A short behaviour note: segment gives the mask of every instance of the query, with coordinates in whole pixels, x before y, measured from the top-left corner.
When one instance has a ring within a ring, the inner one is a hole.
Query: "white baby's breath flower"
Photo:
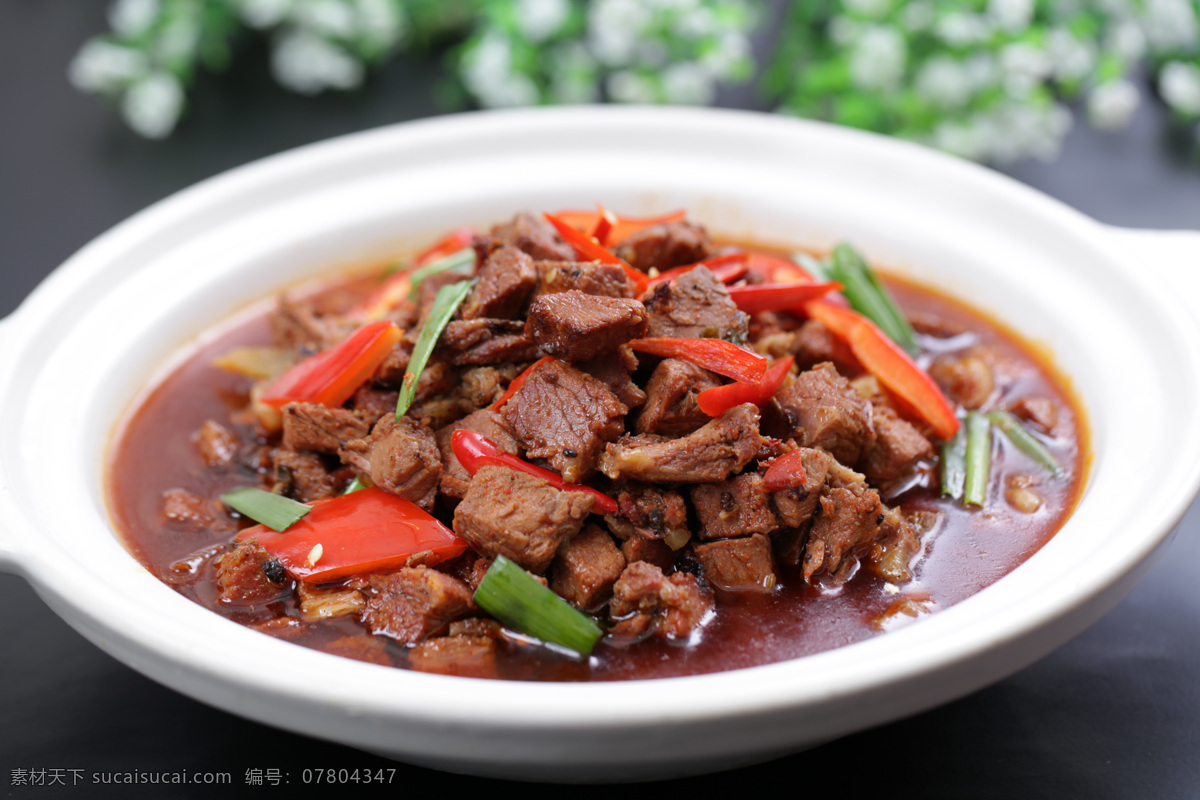
[[[641,75],[629,70],[621,70],[610,75],[606,82],[606,88],[609,98],[616,102],[638,104],[653,103],[659,98],[654,84]]]
[[[860,87],[866,89],[892,89],[898,85],[903,75],[907,56],[906,43],[902,35],[894,29],[881,26],[872,26],[866,30],[857,42],[850,56],[850,69],[854,82]]]
[[[836,16],[829,22],[827,33],[831,41],[843,48],[851,46],[862,34],[864,27],[862,23],[844,16]]]
[[[947,120],[938,124],[934,130],[929,142],[933,146],[958,156],[972,160],[981,160],[986,156],[983,132],[980,126],[972,121]]]
[[[1006,90],[1011,94],[1019,96],[1027,94],[1031,89],[1040,84],[1049,76],[1053,66],[1053,62],[1045,51],[1031,44],[1024,42],[1014,42],[1003,47],[998,57]]]
[[[355,0],[357,15],[357,26],[364,37],[385,46],[390,46],[399,42],[406,32],[407,20],[402,8],[391,0]]]
[[[938,19],[935,28],[937,35],[948,44],[955,47],[964,47],[976,44],[986,38],[989,32],[988,26],[982,18],[976,15],[964,12],[951,12]]]
[[[1090,122],[1099,129],[1114,130],[1126,126],[1139,105],[1140,97],[1138,90],[1132,83],[1126,80],[1117,80],[1100,85],[1092,89],[1087,98],[1087,114]]]
[[[674,32],[681,36],[692,39],[699,39],[718,33],[718,27],[711,9],[706,7],[701,7],[692,13],[681,16],[674,27]]]
[[[1141,59],[1146,52],[1147,42],[1141,26],[1135,20],[1122,18],[1112,24],[1106,34],[1104,47],[1121,58],[1127,63],[1133,63]]]
[[[122,86],[145,75],[150,67],[145,55],[130,48],[101,40],[92,40],[85,44],[69,65],[68,75],[72,85],[83,91],[104,92],[113,91]]]
[[[922,65],[915,76],[914,85],[917,92],[932,103],[943,108],[957,108],[965,104],[971,96],[973,87],[971,78],[963,64],[948,56],[934,56]]]
[[[200,34],[199,26],[195,20],[189,17],[179,17],[172,20],[156,39],[154,50],[154,55],[158,63],[171,63],[190,60],[195,52],[199,42]]]
[[[965,60],[963,64],[964,71],[968,81],[974,90],[977,91],[998,85],[1001,80],[1001,70],[996,59],[990,52],[980,52],[972,55]]]
[[[915,0],[904,5],[900,18],[901,24],[911,31],[916,32],[923,31],[931,26],[936,18],[936,8],[931,0]]]
[[[1094,68],[1096,61],[1096,54],[1094,46],[1083,42],[1067,29],[1055,28],[1048,33],[1046,48],[1051,64],[1052,73],[1060,80],[1071,81],[1083,79]]]
[[[1034,0],[988,0],[987,11],[988,16],[996,25],[1000,29],[1011,34],[1019,33],[1027,28],[1032,20],[1034,11]]]
[[[126,38],[135,38],[145,32],[153,25],[161,10],[160,0],[117,0],[108,7],[108,22],[114,33]]]
[[[1175,111],[1187,115],[1200,115],[1200,68],[1196,64],[1177,61],[1172,61],[1165,65],[1159,75],[1158,82],[1159,90],[1163,98]]]
[[[264,29],[277,25],[290,15],[296,0],[236,0],[236,10],[243,21],[250,27]]]
[[[684,105],[701,105],[709,103],[715,98],[714,79],[710,72],[698,63],[679,62],[668,66],[662,73],[663,89],[665,96],[663,100],[668,103]]]
[[[291,17],[295,23],[309,29],[314,33],[322,36],[349,39],[356,33],[356,21],[353,9],[346,3],[339,0],[299,0]]]
[[[701,55],[701,62],[715,75],[724,77],[732,75],[735,71],[751,57],[751,48],[749,40],[745,36],[731,32],[726,32],[717,39],[714,47]]]
[[[1149,44],[1155,49],[1161,51],[1170,51],[1191,48],[1197,41],[1198,25],[1195,11],[1190,0],[1146,0],[1143,28]]]
[[[570,8],[567,0],[516,0],[516,16],[518,29],[525,37],[534,42],[545,41],[556,34],[567,20],[570,12]]]
[[[596,72],[597,64],[585,47],[577,41],[555,48],[550,57],[552,65],[550,90],[555,102],[569,104],[591,103],[597,100]]]
[[[156,72],[135,83],[122,98],[121,107],[122,116],[134,131],[147,138],[161,139],[170,134],[178,120],[183,108],[184,96],[183,88],[175,77],[165,72]]]
[[[615,66],[629,63],[636,46],[636,34],[644,28],[649,18],[649,10],[637,0],[593,0],[588,7],[588,31],[589,45],[594,55],[604,64]]]
[[[272,73],[281,85],[303,94],[315,94],[327,89],[348,89],[359,85],[363,78],[363,68],[360,62],[332,43],[307,31],[297,30],[285,34],[275,45],[271,58]]]
[[[492,108],[503,108],[533,105],[537,103],[539,96],[537,87],[527,76],[513,73],[487,82],[480,87],[479,99],[484,106]]]

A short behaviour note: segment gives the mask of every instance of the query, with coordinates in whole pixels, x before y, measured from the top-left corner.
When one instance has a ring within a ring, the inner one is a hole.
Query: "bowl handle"
[[[1106,232],[1122,259],[1155,277],[1161,278],[1170,291],[1181,299],[1196,318],[1200,321],[1200,230],[1157,230],[1124,228],[1108,226]]]
[[[5,470],[4,462],[0,459],[0,572],[19,574],[20,570],[16,544],[22,517],[12,501],[8,474]],[[16,333],[14,319],[11,315],[0,320],[0,359],[12,351],[16,344]],[[4,370],[0,369],[0,377]]]

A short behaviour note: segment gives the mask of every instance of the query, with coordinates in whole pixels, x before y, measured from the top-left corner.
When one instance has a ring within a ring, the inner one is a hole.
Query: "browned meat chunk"
[[[771,499],[782,526],[790,528],[799,528],[811,518],[815,511],[821,491],[826,482],[828,473],[836,463],[832,456],[822,450],[803,448],[802,462],[804,469],[804,481],[796,486],[771,493]]]
[[[580,369],[608,385],[622,404],[631,409],[641,406],[646,401],[646,393],[633,381],[632,374],[638,369],[638,359],[629,347],[621,347],[597,359],[578,365]]]
[[[301,502],[309,502],[330,497],[339,493],[341,487],[338,478],[328,470],[323,459],[316,452],[276,449],[274,455],[275,490]]]
[[[596,262],[552,261],[538,261],[536,265],[539,277],[536,296],[571,290],[575,290],[591,295],[632,298],[635,294],[634,285],[620,265],[608,264]]]
[[[576,257],[574,249],[560,238],[557,232],[549,222],[528,212],[522,212],[517,214],[511,222],[495,227],[491,233],[492,241],[489,247],[506,246],[513,247],[525,252],[537,260],[568,261]]]
[[[940,512],[918,509],[909,510],[885,509],[884,518],[875,546],[870,554],[870,569],[884,579],[896,583],[908,582],[913,578],[910,565],[916,554],[920,552],[923,537],[937,525],[942,517]]]
[[[628,341],[645,335],[647,323],[646,310],[638,300],[590,295],[575,290],[540,296],[529,308],[526,331],[545,353],[570,362],[583,362],[593,360],[611,352]]]
[[[799,370],[804,371],[826,361],[833,363],[838,370],[844,374],[854,374],[860,371],[861,367],[847,344],[836,336],[820,322],[811,318],[791,334],[790,351],[795,357],[795,364]]]
[[[288,449],[335,453],[348,440],[366,437],[370,429],[370,424],[351,411],[308,402],[291,402],[282,407],[282,446]]]
[[[632,484],[617,493],[618,513],[605,518],[618,537],[625,538],[635,534],[650,539],[661,539],[670,538],[674,541],[686,541],[689,535],[686,505],[682,496],[677,492],[647,484]]]
[[[704,570],[704,577],[716,587],[729,591],[742,591],[765,592],[772,590],[778,582],[773,559],[770,539],[765,535],[756,533],[750,537],[718,540],[695,545],[694,552]]]
[[[666,577],[660,568],[646,561],[637,561],[628,565],[614,586],[614,595],[610,605],[610,614],[615,623],[610,630],[617,637],[640,637],[651,635],[671,639],[686,638],[701,625],[714,604],[711,595],[702,589],[694,576],[678,572]]]
[[[719,338],[738,343],[745,341],[748,331],[748,316],[737,308],[724,285],[705,267],[699,267],[688,272],[675,281],[659,283],[644,302],[649,314],[648,337]]]
[[[770,506],[768,496],[763,487],[762,476],[755,472],[746,472],[720,483],[701,484],[692,488],[690,495],[700,523],[699,537],[706,539],[718,539],[746,536],[757,533],[768,534],[781,526]]]
[[[694,263],[715,254],[715,249],[704,227],[684,221],[674,221],[650,226],[627,237],[617,248],[617,254],[635,268],[646,271],[653,267],[663,270]]]
[[[875,433],[872,423],[872,407],[831,364],[824,363],[797,376],[793,382],[775,395],[790,430],[783,432],[782,438],[793,438],[806,447],[818,447],[828,451],[842,464],[853,465],[874,446]]]
[[[1045,433],[1053,435],[1058,419],[1058,408],[1054,401],[1044,397],[1035,397],[1031,398],[1022,398],[1016,401],[1009,409],[1017,417],[1033,425]]]
[[[912,425],[898,416],[894,410],[886,406],[874,406],[873,422],[876,436],[874,444],[862,460],[861,469],[871,483],[877,486],[883,486],[908,476],[920,461],[932,457],[934,453],[933,445]]]
[[[584,610],[594,610],[608,600],[612,592],[612,587],[626,566],[625,559],[607,532],[597,525],[589,524],[579,534],[561,545],[554,561],[550,588],[563,598]]]
[[[562,542],[578,533],[594,502],[593,496],[585,492],[560,490],[541,479],[507,467],[489,465],[481,468],[473,478],[462,501],[455,510],[453,528],[473,549],[490,556],[503,555],[530,571],[541,574],[549,566]]]
[[[252,536],[214,559],[220,603],[239,606],[265,604],[279,600],[291,593],[293,583],[283,566],[268,553]]]
[[[332,654],[389,667],[394,665],[383,640],[366,634],[345,636],[320,646],[321,650]]]
[[[213,524],[217,511],[212,501],[191,491],[179,488],[174,488],[163,492],[163,515],[168,521],[180,524],[184,527],[194,531],[206,530]]]
[[[450,623],[471,613],[474,607],[470,587],[452,576],[424,566],[402,568],[395,573],[370,575],[362,584],[370,594],[360,614],[361,621],[374,633],[387,636],[406,644],[415,644],[444,630]]]
[[[319,315],[309,302],[292,299],[286,295],[280,295],[275,309],[270,316],[269,323],[275,346],[292,350],[300,356],[311,355],[332,345],[348,332],[347,326],[337,323],[333,317]]]
[[[621,551],[627,563],[631,564],[638,561],[643,561],[654,565],[663,570],[669,570],[674,563],[675,553],[663,540],[646,538],[638,533],[634,533],[622,542]]]
[[[460,634],[431,639],[415,646],[409,653],[411,669],[422,672],[480,678],[498,678],[496,659],[496,639],[487,636]]]
[[[968,409],[977,409],[983,407],[993,395],[996,387],[992,367],[982,355],[974,353],[966,354],[946,354],[935,358],[929,369],[929,374],[951,400]]]
[[[231,464],[237,456],[240,445],[237,435],[219,423],[213,420],[206,420],[201,426],[195,437],[197,448],[205,464],[209,467],[217,467]]]
[[[387,413],[394,413],[397,406],[398,392],[384,389],[376,388],[369,384],[365,384],[357,390],[350,400],[350,406],[363,420],[376,420]],[[358,438],[364,437],[369,430],[369,426]],[[405,368],[408,364],[406,359]]]
[[[456,422],[437,430],[436,437],[444,468],[439,490],[450,497],[461,498],[465,495],[470,484],[471,477],[454,454],[451,439],[453,432],[462,428],[479,433],[494,442],[500,451],[519,455],[519,444],[499,413],[488,409],[481,409]]]
[[[530,458],[546,458],[567,482],[578,483],[591,475],[605,443],[615,440],[623,431],[623,419],[628,410],[605,384],[590,375],[556,360],[551,360],[540,365],[529,374],[525,383],[501,409],[502,416],[512,429]]]
[[[677,439],[671,439],[649,434],[626,436],[607,447],[599,462],[600,470],[610,478],[658,482],[693,483],[718,482],[741,470],[758,452],[762,439],[759,433],[759,411],[753,404],[743,404],[725,412],[691,434]]]
[[[668,436],[680,436],[694,432],[712,419],[700,409],[696,399],[700,392],[720,385],[721,381],[715,374],[685,360],[668,358],[663,360],[654,370],[646,386],[646,402],[636,422],[636,433],[650,433]]]
[[[438,342],[437,351],[455,365],[485,365],[534,361],[538,356],[537,344],[525,333],[525,322],[517,320],[489,319],[452,320],[447,326]]]
[[[820,572],[830,575],[836,583],[842,583],[851,576],[860,556],[869,552],[884,520],[884,507],[876,491],[859,482],[848,488],[831,488],[820,496],[820,512],[815,518],[809,536],[804,557],[803,572],[807,581]]]
[[[537,284],[537,272],[532,258],[521,250],[511,247],[500,247],[489,254],[478,271],[478,280],[458,311],[461,319],[488,318],[516,318],[520,315],[530,295]]]
[[[373,485],[418,504],[427,510],[432,508],[442,474],[442,464],[436,440],[431,431],[406,417],[397,421],[392,413],[381,418],[368,437],[349,441],[338,451],[342,460],[369,476]]]

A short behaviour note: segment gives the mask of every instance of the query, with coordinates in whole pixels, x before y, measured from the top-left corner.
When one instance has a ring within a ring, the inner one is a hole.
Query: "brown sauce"
[[[615,680],[709,673],[796,658],[863,640],[914,618],[893,611],[908,599],[911,608],[932,611],[950,606],[1002,577],[1039,549],[1063,523],[1078,500],[1087,466],[1085,425],[1065,382],[1029,347],[1004,328],[959,303],[907,283],[889,281],[907,315],[927,315],[970,330],[975,341],[999,354],[1005,395],[1050,398],[1060,414],[1048,447],[1070,473],[1069,479],[1040,481],[1038,489],[1046,501],[1033,513],[1019,513],[1004,500],[1004,488],[1010,475],[1038,473],[1035,465],[998,435],[988,505],[976,511],[938,497],[936,486],[917,486],[887,500],[889,505],[940,510],[944,521],[927,537],[910,583],[893,587],[864,568],[842,588],[830,592],[805,584],[796,568],[781,567],[779,588],[768,594],[719,592],[716,615],[688,645],[652,639],[624,649],[601,644],[588,662],[579,662],[538,646],[507,639],[500,663],[501,678],[562,680]],[[353,617],[300,625],[294,599],[261,607],[229,607],[217,601],[211,556],[229,544],[230,528],[202,531],[163,519],[163,493],[178,487],[208,498],[255,480],[252,471],[214,473],[203,464],[194,444],[195,433],[208,418],[224,421],[245,405],[251,381],[212,366],[214,358],[235,345],[271,343],[264,312],[210,338],[142,398],[120,432],[112,452],[108,486],[108,507],[127,546],[148,570],[188,598],[239,623],[256,626],[297,643],[320,648],[344,636],[364,633]],[[407,647],[384,639],[391,660],[400,667],[407,664]],[[231,425],[245,442],[254,440],[252,427]]]

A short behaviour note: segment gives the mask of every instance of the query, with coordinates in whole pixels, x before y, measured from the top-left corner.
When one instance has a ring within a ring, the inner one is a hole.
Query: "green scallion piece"
[[[396,416],[397,421],[408,411],[414,400],[419,376],[425,367],[437,341],[459,306],[469,293],[474,283],[473,281],[465,281],[441,287],[438,292],[413,350],[398,398]]]
[[[282,532],[309,513],[311,507],[286,497],[252,487],[244,487],[224,493],[219,497],[226,505],[240,513],[278,532]]]
[[[603,630],[596,620],[574,608],[551,590],[544,586],[518,565],[503,556],[497,556],[485,575],[474,595],[475,602],[503,624],[543,642],[566,648],[584,656],[589,655],[597,642],[603,635]]]
[[[863,257],[852,247],[843,243],[835,247],[829,261],[829,277],[843,284],[843,294],[855,310],[872,320],[887,336],[911,355],[917,355],[920,349],[916,342],[914,330],[890,294]]]
[[[1056,477],[1062,477],[1066,472],[1049,451],[1017,417],[1008,411],[1000,410],[995,410],[987,413],[990,422],[1004,433],[1009,440],[1020,450],[1040,465],[1048,470]]]
[[[791,260],[797,264],[812,275],[814,279],[827,281],[834,280],[829,273],[829,264],[826,260],[819,259],[808,253],[801,251],[796,251],[791,256]]]
[[[342,494],[347,495],[366,488],[371,485],[363,481],[361,477],[356,475],[352,481],[346,487]]]
[[[418,295],[420,285],[426,279],[432,276],[443,272],[456,271],[468,272],[474,267],[475,259],[475,252],[473,248],[466,247],[423,266],[413,271],[410,276],[411,289],[410,290],[409,299],[415,301]]]
[[[942,446],[940,462],[941,494],[956,500],[963,496],[966,473],[966,444],[967,440],[965,426],[960,426],[954,436]]]
[[[967,505],[983,506],[986,500],[989,478],[991,449],[990,422],[986,414],[976,411],[968,411],[965,422],[966,432],[965,465],[965,474],[963,496],[963,503]]]

